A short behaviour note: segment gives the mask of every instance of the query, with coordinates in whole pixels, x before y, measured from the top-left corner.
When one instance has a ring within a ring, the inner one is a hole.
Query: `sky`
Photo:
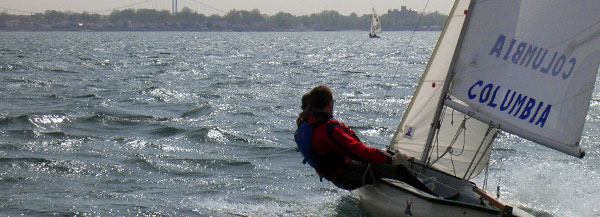
[[[215,14],[221,15],[233,9],[238,10],[248,10],[257,9],[264,14],[273,15],[279,12],[285,12],[297,15],[305,15],[320,12],[324,10],[334,10],[339,12],[344,15],[348,15],[353,12],[359,15],[367,14],[371,14],[371,7],[374,7],[378,14],[384,14],[390,9],[399,9],[403,6],[418,11],[432,12],[437,11],[444,14],[448,14],[453,4],[454,0],[178,0],[178,6],[179,10],[186,6],[199,13],[210,15]],[[5,11],[12,14],[17,14],[42,13],[47,10],[51,10],[81,12],[85,11],[95,13],[108,14],[114,9],[123,9],[130,8],[131,4],[135,8],[166,9],[170,11],[172,0],[0,0],[0,12]]]

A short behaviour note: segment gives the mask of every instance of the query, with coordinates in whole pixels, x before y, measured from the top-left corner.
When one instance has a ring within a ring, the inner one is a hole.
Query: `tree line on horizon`
[[[242,10],[231,10],[222,16],[216,15],[207,16],[196,12],[185,6],[181,11],[173,15],[169,10],[143,9],[134,9],[114,10],[109,15],[91,14],[87,12],[80,13],[51,10],[30,15],[11,15],[5,12],[0,13],[0,30],[7,30],[112,30],[147,30],[151,31],[170,30],[197,31],[264,31],[333,30],[370,30],[372,15],[366,14],[359,16],[355,13],[345,16],[336,11],[328,10],[308,15],[297,16],[284,12],[280,12],[274,15],[261,14],[258,8],[250,11]],[[388,10],[386,14],[379,15],[384,30],[441,30],[448,16],[437,12],[423,14],[413,10],[407,9],[403,6],[401,10]]]

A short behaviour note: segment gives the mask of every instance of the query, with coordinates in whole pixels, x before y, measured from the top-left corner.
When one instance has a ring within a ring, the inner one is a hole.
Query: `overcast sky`
[[[247,10],[258,9],[264,14],[272,15],[278,12],[287,12],[296,15],[303,15],[321,12],[324,10],[335,10],[346,16],[355,11],[359,15],[371,13],[371,7],[374,7],[378,14],[384,14],[390,9],[399,9],[404,6],[417,11],[421,11],[425,8],[427,0],[178,0],[178,6],[179,10],[186,6],[191,8],[199,13],[208,14],[218,14],[223,15],[222,11],[228,11],[232,9],[241,10]],[[0,0],[0,11],[6,11],[13,14],[23,14],[23,12],[43,12],[47,10],[71,11],[76,12],[96,12],[102,14],[109,14],[112,9],[125,9],[135,4],[134,8],[140,8],[163,9],[171,10],[171,0]],[[429,4],[427,5],[426,12],[438,11],[444,14],[448,14],[454,1],[455,0],[429,0]]]

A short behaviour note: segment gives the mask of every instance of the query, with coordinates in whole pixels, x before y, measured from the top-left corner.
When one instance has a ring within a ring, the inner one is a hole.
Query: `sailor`
[[[309,92],[308,92],[304,94],[301,99],[301,107],[302,111],[298,116],[297,121],[297,125],[298,129],[299,129],[302,123],[307,119],[310,112],[311,111],[307,110],[309,102]]]
[[[418,179],[403,165],[410,158],[399,152],[393,155],[375,148],[368,147],[362,143],[352,129],[333,118],[334,101],[332,92],[327,86],[318,86],[309,91],[309,106],[305,111],[309,110],[308,118],[304,121],[294,137],[307,163],[315,169],[319,176],[330,181],[339,188],[350,190],[356,189],[366,184],[371,184],[375,180],[382,178],[391,178],[399,180],[411,185],[427,193],[437,196]]]

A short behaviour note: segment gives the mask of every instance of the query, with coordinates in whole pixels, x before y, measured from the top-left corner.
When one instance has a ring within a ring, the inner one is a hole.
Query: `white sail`
[[[390,148],[400,151],[418,159],[421,158],[439,101],[457,43],[464,20],[466,16],[464,12],[468,7],[471,0],[459,0],[455,3],[443,32],[441,34],[435,49],[408,108],[405,112],[402,120],[390,144]],[[446,109],[442,116],[441,129],[435,137],[431,154],[431,160],[432,166],[453,175],[466,178],[474,177],[487,165],[491,148],[489,147],[497,130],[492,128],[488,133],[488,125],[472,118],[465,120],[465,115],[451,109]],[[463,120],[465,128],[461,131]],[[473,161],[474,166],[470,166]]]
[[[371,30],[371,34],[374,35],[374,33],[381,33],[382,31],[381,23],[378,16],[375,11],[373,7],[372,9],[372,19]]]
[[[464,112],[468,112],[475,117],[511,133],[574,156],[583,157],[583,153],[578,146],[600,62],[600,0],[560,1],[512,1],[490,0],[476,2],[455,67],[455,74],[450,91],[451,96],[464,102],[467,106],[450,103],[455,108]],[[493,23],[495,28],[488,28]]]

